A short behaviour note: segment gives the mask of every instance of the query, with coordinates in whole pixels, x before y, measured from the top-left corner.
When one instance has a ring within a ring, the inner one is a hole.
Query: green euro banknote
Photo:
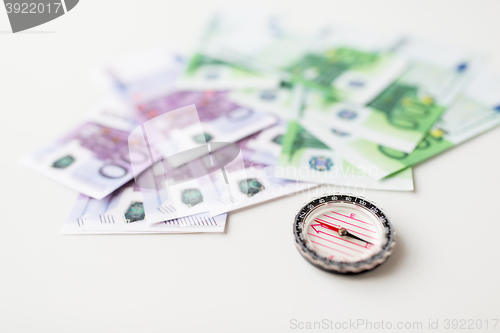
[[[355,46],[345,46],[334,42],[330,44],[325,42],[319,50],[306,52],[293,62],[285,65],[282,69],[291,75],[293,81],[314,89],[321,91],[335,100],[346,100],[361,104],[365,104],[378,94],[400,74],[405,67],[406,63],[389,52],[379,52],[363,50]]]
[[[282,139],[282,151],[276,169],[275,176],[281,178],[337,185],[337,186],[361,189],[395,190],[404,191],[409,191],[413,190],[413,180],[412,169],[408,168],[387,179],[379,181],[369,178],[363,170],[355,167],[344,159],[337,151],[330,148],[324,144],[301,126],[295,121],[289,121],[287,130]]]
[[[215,59],[205,55],[200,51],[191,58],[184,74],[180,79],[177,85],[178,89],[195,90],[221,90],[244,89],[273,89],[279,87],[280,83],[280,78],[275,75],[256,71],[224,61]]]
[[[305,105],[304,118],[310,118],[339,130],[348,132],[375,143],[411,154],[450,103],[455,100],[464,85],[479,65],[480,58],[464,51],[440,45],[435,47],[431,42],[409,40],[399,46],[400,52],[411,61],[411,65],[407,71],[379,95],[366,105],[362,105],[339,101],[323,94],[311,92]]]
[[[233,11],[218,13],[211,18],[200,39],[195,53],[190,59],[186,70],[178,85],[179,89],[192,90],[224,90],[247,89],[274,89],[279,87],[281,78],[278,73],[254,66],[250,66],[242,59],[234,61],[237,56],[228,45],[241,45],[251,48],[256,43],[262,43],[261,38],[266,38],[272,34],[269,29],[282,30],[279,23],[268,25],[273,18],[265,13],[237,11]],[[252,22],[251,28],[258,28],[261,30],[249,29],[250,25],[244,23],[248,20]]]
[[[336,99],[352,101],[356,103],[365,104],[374,98],[398,77],[407,68],[407,61],[390,51],[397,43],[398,38],[378,35],[368,32],[361,32],[351,29],[335,28],[308,36],[303,36],[290,30],[276,22],[275,18],[262,16],[257,19],[227,15],[215,17],[210,28],[212,32],[207,39],[204,48],[204,54],[212,58],[253,70],[260,69],[278,75],[284,79],[318,89]]]
[[[304,88],[299,85],[294,85],[287,83],[282,83],[281,87],[277,89],[257,90],[241,90],[231,91],[228,96],[229,100],[241,105],[255,109],[262,110],[269,112],[283,119],[293,119],[297,117],[303,105],[303,95]]]
[[[392,149],[375,143],[356,136],[346,134],[317,122],[303,121],[301,123],[305,128],[314,130],[328,146],[337,148],[348,161],[359,168],[361,168],[374,179],[382,179],[410,166],[414,165],[453,147],[493,128],[500,125],[500,78],[489,73],[483,73],[473,79],[468,87],[452,106],[447,109],[440,119],[426,135],[413,152],[408,153]]]

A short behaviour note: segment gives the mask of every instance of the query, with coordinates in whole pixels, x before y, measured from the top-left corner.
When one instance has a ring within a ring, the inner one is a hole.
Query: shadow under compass
[[[404,244],[404,240],[397,234],[395,239],[396,243],[392,254],[387,260],[387,261],[369,271],[367,271],[357,274],[333,274],[336,278],[339,277],[349,279],[363,280],[368,279],[374,279],[387,276],[393,274],[401,267],[406,255],[405,250]]]
[[[369,279],[381,277],[385,277],[387,275],[393,274],[401,267],[406,255],[404,243],[404,239],[397,234],[395,238],[396,243],[394,247],[392,255],[388,258],[386,262],[378,266],[374,269],[370,271],[353,276],[354,278],[362,280],[363,279]]]

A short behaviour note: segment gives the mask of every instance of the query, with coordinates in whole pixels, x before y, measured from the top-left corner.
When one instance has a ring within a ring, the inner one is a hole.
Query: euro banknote
[[[371,179],[367,174],[367,170],[363,168],[357,168],[344,159],[342,155],[336,150],[330,148],[320,141],[310,132],[306,130],[296,121],[290,121],[282,140],[283,148],[279,160],[275,175],[282,178],[336,185],[360,189],[396,190],[405,191],[409,191],[413,190],[413,177],[411,168],[408,168],[393,176],[385,180],[379,181]]]
[[[159,161],[140,175],[137,180],[143,194],[144,206],[145,211],[148,218],[148,223],[152,223],[179,218],[211,211],[210,205],[207,201],[208,193],[211,187],[217,186],[217,184],[203,182],[204,178],[207,178],[207,172],[222,173],[222,170],[212,170],[211,159],[211,154],[210,154],[189,162],[177,167],[173,167],[167,159]],[[227,203],[231,206],[232,202]],[[202,159],[202,163],[198,162]]]
[[[319,184],[279,178],[275,176],[275,170],[281,148],[281,140],[282,134],[278,131],[282,125],[278,124],[242,140],[237,143],[242,152],[244,164],[236,164],[228,165],[225,175],[220,173],[210,173],[206,179],[201,180],[201,185],[206,195],[211,214],[219,214],[255,205],[284,196],[310,189]],[[223,177],[227,179],[227,183],[223,181]]]
[[[436,46],[429,42],[418,40],[409,40],[400,44],[396,52],[408,58],[411,64],[408,70],[385,90],[366,105],[358,105],[333,99],[325,94],[310,92],[305,106],[304,117],[352,134],[381,145],[408,153],[413,151],[442,113],[454,100],[463,87],[479,67],[480,57],[473,55],[461,50],[440,45]]]
[[[90,66],[89,73],[95,83],[99,86],[107,93],[117,96],[132,106],[138,102],[153,99],[163,95],[173,89],[184,72],[186,65],[186,60],[184,55],[175,48],[167,47],[155,47],[120,55],[112,56]]]
[[[438,154],[493,128],[500,125],[500,77],[487,73],[483,73],[473,79],[470,84],[452,106],[447,109],[440,119],[426,135],[413,152],[409,153],[392,149],[355,136],[340,139],[336,129],[327,127],[317,123],[309,125],[319,131],[323,141],[333,147],[339,148],[348,161],[361,168],[365,168],[372,178],[379,179],[386,177]]]
[[[73,208],[62,229],[62,234],[111,234],[160,233],[185,233],[208,232],[224,232],[227,215],[225,214],[213,217],[207,214],[198,214],[181,218],[164,221],[157,223],[146,223],[147,218],[144,209],[141,191],[134,181],[130,181],[119,189],[100,200],[80,194],[75,203]]]
[[[214,59],[204,54],[202,48],[197,54],[193,55],[189,62],[185,71],[176,86],[180,90],[222,90],[245,89],[274,89],[280,86],[280,79],[278,76],[245,68],[225,61]]]
[[[147,135],[156,138],[156,147],[164,157],[211,142],[236,142],[273,124],[277,121],[276,117],[260,110],[239,105],[229,100],[227,92],[205,91],[201,92],[191,91],[181,91],[172,93],[138,105],[137,118],[139,123],[147,124]],[[187,112],[170,112],[185,106],[196,105],[197,115]],[[175,161],[174,166],[178,166],[189,161],[185,160]],[[175,145],[175,151],[172,150]]]
[[[231,103],[223,105],[219,103],[219,108],[215,100],[214,104],[200,104],[202,109],[199,113],[194,104],[170,111],[156,114],[156,108],[154,116],[135,129],[131,132],[142,139],[142,144],[151,148],[149,152],[150,160],[154,162],[145,170],[139,167],[137,173],[133,163],[132,167],[136,181],[143,190],[145,208],[148,215],[148,222],[156,222],[209,211],[215,208],[207,203],[209,187],[227,188],[227,184],[231,179],[231,175],[226,174],[226,169],[238,164],[245,165],[239,147],[230,141],[231,135],[243,136],[253,133],[253,129],[245,135],[245,119],[252,119],[253,115],[245,112],[243,122],[237,119],[239,110]],[[175,104],[171,101],[189,104],[193,98],[202,97],[203,93],[190,92],[185,94],[186,100],[179,99],[177,95],[165,104],[171,106]],[[199,183],[209,178],[208,174],[221,174],[223,178],[218,178],[221,184],[209,182]],[[207,128],[216,128],[211,121],[221,126],[222,134],[212,130],[207,133]],[[218,205],[235,205],[235,201],[227,202],[220,201]],[[239,129],[243,131],[238,133],[226,135],[226,133]],[[228,195],[227,191],[221,191],[217,194],[223,196]],[[274,122],[276,118],[263,116]],[[258,116],[253,119],[259,120]]]
[[[303,102],[303,96],[301,92],[304,88],[300,85],[291,85],[293,84],[283,82],[281,87],[276,89],[256,90],[241,90],[231,91],[229,95],[229,99],[234,102],[241,105],[262,110],[264,110],[277,116],[281,119],[294,119],[298,116],[297,112],[302,108]]]
[[[257,19],[235,15],[227,15],[214,18],[211,28],[212,33],[207,36],[205,54],[212,58],[235,64],[244,68],[265,70],[275,74],[286,80],[302,83],[310,87],[316,88],[339,100],[347,100],[362,104],[369,102],[398,77],[406,68],[408,62],[389,51],[399,41],[393,36],[384,36],[344,28],[325,29],[319,33],[306,36],[295,33],[280,25],[275,18],[262,16]]]
[[[82,123],[64,135],[23,158],[20,163],[42,174],[75,190],[88,196],[98,199],[103,198],[133,178],[131,163],[132,159],[138,171],[141,171],[149,165],[146,147],[134,137],[129,137],[130,132],[136,125],[127,107],[113,100],[108,100],[96,106]],[[135,152],[130,155],[129,148]]]

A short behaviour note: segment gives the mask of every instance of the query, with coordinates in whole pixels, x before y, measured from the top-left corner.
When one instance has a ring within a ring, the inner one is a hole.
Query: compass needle
[[[365,243],[373,245],[372,243],[355,235],[351,233],[346,229],[345,228],[341,228],[328,224],[325,223],[318,220],[315,220],[315,222],[317,222],[323,227],[327,229],[329,229],[336,232],[341,236],[350,237],[356,239]]]

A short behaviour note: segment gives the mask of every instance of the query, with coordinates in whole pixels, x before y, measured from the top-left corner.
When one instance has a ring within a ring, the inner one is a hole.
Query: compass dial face
[[[310,214],[305,221],[306,229],[305,237],[307,245],[315,251],[320,256],[338,261],[353,262],[367,259],[378,252],[385,237],[385,233],[383,227],[376,217],[363,208],[350,204],[340,203],[334,204],[330,203],[319,207]],[[341,231],[342,227],[346,232]]]
[[[391,254],[394,243],[394,233],[391,225],[384,213],[372,203],[362,198],[349,195],[330,195],[312,200],[300,209],[294,221],[294,232],[298,249],[305,258],[314,265],[326,270],[342,273],[357,273],[371,269],[382,263]]]

